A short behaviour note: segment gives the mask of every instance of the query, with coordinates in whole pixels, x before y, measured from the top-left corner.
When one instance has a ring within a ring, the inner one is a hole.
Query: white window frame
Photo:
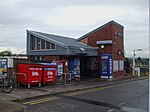
[[[37,37],[33,35],[33,37],[30,36],[30,45],[29,43],[30,47],[29,46],[30,50],[30,51],[47,51],[56,50],[56,44],[52,43],[55,45],[55,49],[51,49],[51,46],[52,42],[42,39],[45,41],[45,49],[41,49],[41,42],[41,38]],[[31,47],[31,38],[35,38],[35,50],[32,50]],[[40,40],[40,49],[38,50],[37,49],[37,38],[39,38]],[[50,44],[50,49],[46,49],[46,42],[49,42]]]

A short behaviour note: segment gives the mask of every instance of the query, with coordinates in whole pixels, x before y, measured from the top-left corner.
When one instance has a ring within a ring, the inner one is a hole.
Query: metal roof
[[[48,39],[54,41],[59,44],[64,45],[68,47],[85,48],[83,49],[97,49],[94,47],[88,46],[85,44],[81,42],[80,43],[77,39],[61,36],[56,35],[45,33],[35,31],[31,31],[27,30],[29,32],[33,33],[34,34],[38,34],[40,36],[46,37]]]

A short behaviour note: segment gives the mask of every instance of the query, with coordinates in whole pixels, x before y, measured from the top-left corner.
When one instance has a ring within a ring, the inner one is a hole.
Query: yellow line
[[[73,96],[86,93],[91,92],[92,92],[105,89],[113,87],[114,86],[108,86],[104,87],[98,88],[87,90],[74,92],[72,93],[67,93],[63,95],[72,96]],[[22,103],[25,105],[33,105],[41,103],[55,100],[60,99],[60,98],[53,96],[54,97],[50,97],[37,100],[26,102]]]
[[[108,89],[111,88],[123,85],[127,84],[126,83],[123,83],[125,84],[120,84],[109,86],[95,88],[87,90],[78,91],[64,94],[64,95],[69,96],[73,96],[86,93],[93,92],[100,90]],[[27,105],[28,104],[29,105],[33,105],[41,103],[55,100],[60,99],[60,98],[53,96],[52,97],[46,98],[41,99],[27,102],[26,102],[22,104]],[[132,82],[128,82],[127,85],[129,83],[130,83]]]
[[[45,100],[39,101],[38,102],[30,103],[30,105],[33,105],[45,102],[51,101],[59,99],[60,98],[53,98],[55,99],[51,99],[47,100],[49,99]]]
[[[73,96],[86,93],[92,92],[100,90],[102,90],[114,87],[115,86],[107,86],[105,87],[95,88],[87,90],[79,91],[71,93],[67,93],[63,95],[72,96]]]
[[[55,97],[50,97],[48,98],[47,98],[36,100],[23,103],[25,105],[29,104],[30,105],[41,103],[49,101],[52,101],[60,98]]]

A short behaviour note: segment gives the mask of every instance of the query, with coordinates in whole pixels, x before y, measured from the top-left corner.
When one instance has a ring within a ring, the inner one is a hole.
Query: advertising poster
[[[74,73],[80,75],[80,60],[79,59],[75,59],[74,62]]]
[[[58,67],[57,69],[57,73],[58,75],[63,74],[63,63],[62,62],[58,62],[57,68]]]
[[[73,71],[75,75],[76,74],[80,75],[80,59],[73,59],[69,61],[70,72],[71,71]]]
[[[112,78],[112,55],[110,54],[101,54],[100,57],[100,74],[101,78]]]
[[[0,61],[0,74],[3,75],[7,76],[7,59],[5,58],[1,58]]]
[[[124,61],[122,60],[120,61],[119,62],[119,70],[122,71],[124,70]]]
[[[113,71],[116,72],[118,71],[118,60],[114,60],[113,63]]]

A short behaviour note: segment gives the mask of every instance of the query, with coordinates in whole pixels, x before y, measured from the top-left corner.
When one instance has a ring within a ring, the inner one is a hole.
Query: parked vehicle
[[[77,85],[80,83],[80,75],[72,71],[68,72],[70,73],[64,73],[60,74],[57,80],[59,80],[60,83],[61,81],[64,85],[68,84],[72,84]]]
[[[76,85],[78,85],[80,82],[80,76],[77,72],[71,71],[70,72],[70,76],[69,74],[67,78],[69,78],[66,80],[70,80],[70,82]]]
[[[69,72],[71,73],[66,73],[64,77],[65,82],[64,80],[65,84],[71,84],[78,85],[80,82],[80,75],[72,71]]]
[[[3,75],[0,75],[0,87],[2,91],[2,92],[9,93],[14,89],[14,85],[12,80],[13,79]]]

